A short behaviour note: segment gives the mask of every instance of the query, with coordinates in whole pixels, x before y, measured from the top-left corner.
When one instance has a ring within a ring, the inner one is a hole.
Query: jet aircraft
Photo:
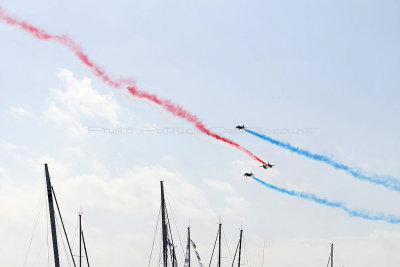
[[[265,169],[271,168],[275,166],[276,165],[273,165],[268,162],[267,164],[264,164],[258,167],[261,167]]]
[[[251,171],[250,173],[245,173],[244,176],[247,177],[252,177],[254,175]]]

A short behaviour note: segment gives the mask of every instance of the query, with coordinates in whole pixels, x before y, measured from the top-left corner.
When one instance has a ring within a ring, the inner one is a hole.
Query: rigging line
[[[79,222],[79,216],[78,219],[77,219],[75,228],[73,241],[72,244],[72,251],[75,247],[75,243],[78,230]]]
[[[64,242],[61,235],[61,231],[60,231],[56,215],[55,217],[55,221],[56,233],[58,229],[59,234],[57,235],[59,235],[62,242],[60,242],[64,245]],[[63,258],[61,257],[61,253],[60,255],[60,266],[63,266]],[[65,250],[65,246],[62,247],[64,247],[64,251]]]
[[[87,263],[87,266],[90,267],[88,255],[85,241],[84,236],[83,230],[82,232],[82,239],[84,247],[85,254]]]
[[[161,263],[162,253],[162,243],[161,245],[162,242],[160,238],[159,245],[160,249],[159,250],[159,256],[158,265],[159,267]]]
[[[219,234],[219,230],[218,229],[216,239],[215,240],[213,249],[209,265],[209,267],[211,266],[212,260],[214,253],[215,249]]]
[[[35,259],[32,265],[33,266],[35,266],[39,258],[39,256],[40,256],[43,249],[46,243],[46,239],[44,239],[42,243],[40,250],[39,248],[38,254],[37,254]]]
[[[43,195],[40,205],[39,211],[36,217],[36,221],[34,227],[30,240],[28,248],[24,258],[23,266],[25,266],[29,255],[33,239],[36,232],[36,230],[39,219],[42,209],[46,194],[46,191]]]
[[[56,227],[58,230],[60,238],[62,242],[65,254],[68,255],[64,241],[62,233],[60,229],[60,228],[57,216],[55,216]],[[69,257],[67,257],[68,265],[71,266],[70,260]],[[62,261],[62,257],[61,260]],[[60,263],[62,264],[62,262]]]
[[[231,255],[227,240],[225,234],[224,230],[222,227],[222,231],[225,242],[227,247],[228,253],[228,257],[229,255],[228,260],[228,262],[231,257]]]
[[[235,266],[234,265],[234,262],[236,257],[240,242],[241,241],[239,241],[236,248],[235,253],[233,258],[231,267]]]
[[[181,246],[182,252],[184,254],[185,254],[183,245],[179,232],[175,218],[174,213],[171,206],[170,205],[170,204],[167,200],[168,206],[169,206],[171,211],[172,217],[174,224],[174,225],[176,229],[176,233],[177,231],[179,241]]]
[[[327,267],[328,267],[330,262],[331,256],[331,255],[330,253],[328,260]]]
[[[45,208],[46,212],[45,215],[46,227],[46,237],[43,241],[41,248],[40,248],[36,257],[34,261],[32,266],[36,266],[36,264],[42,251],[46,244],[47,244],[47,251],[48,251],[47,255],[48,267],[49,265],[49,253],[48,236],[48,226],[49,222],[47,218],[48,218],[48,208],[47,204],[48,204],[46,201]],[[47,195],[47,190],[46,193],[45,191],[46,195]]]
[[[152,245],[152,246],[149,259],[148,263],[148,267],[150,267],[151,260],[154,247],[155,240],[157,232],[159,222],[160,218],[161,210],[161,205],[160,207],[157,220],[156,227],[154,234]]]
[[[246,242],[244,242],[244,239],[242,242],[244,246],[245,253],[246,257],[246,260],[247,266],[251,266],[249,263],[248,259],[247,248]]]
[[[171,239],[171,242],[174,248],[174,244],[172,234],[171,226],[168,213],[168,212],[167,208],[165,211],[166,213],[166,217],[168,224],[167,223]]]
[[[70,252],[71,258],[73,262],[74,267],[76,267],[75,261],[73,255],[69,241],[64,224],[60,210],[56,196],[53,186],[51,186],[51,188],[55,201],[57,209],[60,219],[64,233],[68,247]]]
[[[46,211],[47,217],[46,216],[47,230],[46,232],[47,236],[46,235],[47,242],[47,263],[48,267],[50,266],[50,258],[49,253],[50,255],[49,248],[49,219],[48,221],[49,215],[49,210],[48,203],[47,201],[46,209],[47,213]]]
[[[174,213],[172,208],[170,204],[170,202],[168,198],[168,194],[165,194],[166,196],[167,201],[169,208],[171,211],[173,221],[177,232],[180,243],[182,250],[184,256],[185,254],[184,248],[183,246],[180,235],[178,229],[175,219]],[[165,189],[164,190],[165,192]]]
[[[169,230],[170,234],[171,242],[173,251],[172,249],[172,253],[175,255],[171,255],[171,258],[175,260],[176,260],[176,255],[175,248],[173,240],[171,226],[169,225],[171,225],[169,220],[168,211],[166,208],[166,214],[168,225]],[[176,266],[171,266],[174,267]],[[179,237],[179,234],[178,235]]]

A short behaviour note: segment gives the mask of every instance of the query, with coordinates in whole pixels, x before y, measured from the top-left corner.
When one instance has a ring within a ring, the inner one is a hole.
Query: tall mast
[[[191,261],[190,246],[191,245],[190,242],[191,242],[190,239],[191,241],[190,234],[190,227],[187,228],[188,232],[188,238],[187,242],[188,258],[188,267],[190,267]]]
[[[333,242],[331,245],[331,267],[333,267]]]
[[[219,226],[219,247],[218,262],[218,267],[221,267],[221,227],[222,225],[220,221]]]
[[[160,181],[161,189],[161,203],[162,223],[162,231],[163,251],[163,266],[166,267],[167,267],[168,257],[168,253],[167,248],[168,250],[167,237],[167,231],[168,231],[166,223],[166,219],[165,210],[166,208],[165,203],[164,192],[163,181]]]
[[[239,248],[239,252],[238,263],[238,267],[240,267],[241,261],[241,253],[242,239],[242,235],[243,231],[241,228],[240,233]]]
[[[53,245],[54,257],[55,267],[60,267],[59,256],[57,238],[55,220],[55,216],[53,200],[52,188],[50,180],[50,177],[47,164],[45,164],[45,168],[46,182],[48,199],[49,209],[50,220],[52,236]]]
[[[81,213],[79,213],[79,267],[83,266],[82,265],[82,245],[81,247],[82,243],[82,232],[81,217]]]

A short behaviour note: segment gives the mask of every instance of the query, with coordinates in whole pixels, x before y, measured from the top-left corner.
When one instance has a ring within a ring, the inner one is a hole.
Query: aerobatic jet
[[[273,165],[268,162],[267,164],[264,164],[258,167],[261,167],[265,169],[271,168],[276,165]]]
[[[242,176],[248,177],[252,177],[254,175],[251,171],[250,173],[246,173]]]
[[[242,130],[246,128],[243,124],[242,126],[239,125],[235,127],[237,128],[235,129]]]

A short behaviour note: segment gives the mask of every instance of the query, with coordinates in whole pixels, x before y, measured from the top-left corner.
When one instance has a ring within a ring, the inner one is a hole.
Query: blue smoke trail
[[[347,173],[358,179],[370,182],[379,185],[381,185],[391,190],[400,191],[400,180],[390,176],[386,176],[376,175],[369,176],[364,173],[360,170],[356,168],[348,166],[332,159],[324,155],[312,153],[312,152],[296,147],[287,142],[283,142],[262,134],[256,132],[248,129],[243,129],[247,132],[268,142],[295,153],[317,161],[323,162],[335,168],[336,169],[343,170]]]
[[[359,217],[367,220],[380,221],[384,221],[392,224],[396,224],[400,223],[400,216],[392,215],[391,214],[387,215],[381,212],[372,212],[367,210],[355,209],[348,208],[345,203],[332,201],[316,196],[315,194],[290,190],[273,185],[263,181],[253,176],[252,178],[267,187],[274,190],[288,195],[297,197],[313,201],[320,204],[334,208],[340,208],[348,214],[353,217]]]

